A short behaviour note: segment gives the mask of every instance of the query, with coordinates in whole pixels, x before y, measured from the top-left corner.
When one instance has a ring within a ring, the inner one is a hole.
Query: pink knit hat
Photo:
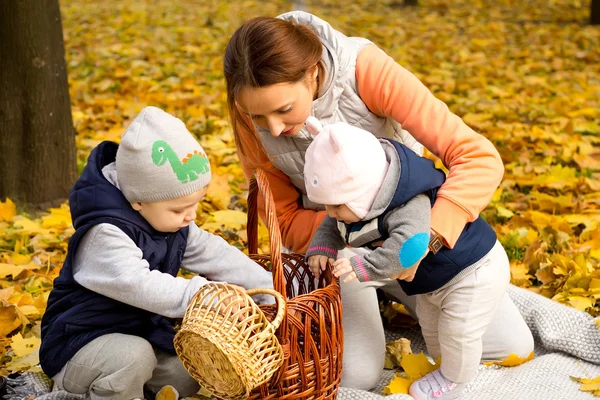
[[[313,141],[308,148],[305,156],[304,177],[307,194],[311,201],[325,205],[336,205],[345,204],[358,218],[363,219],[370,210],[387,173],[388,164],[385,153],[378,139],[371,133],[344,123],[336,123],[323,127],[317,119],[311,116],[307,119],[306,124],[308,131],[315,136]]]

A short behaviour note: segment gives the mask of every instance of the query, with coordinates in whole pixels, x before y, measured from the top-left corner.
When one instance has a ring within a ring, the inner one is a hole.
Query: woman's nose
[[[267,124],[272,136],[277,137],[283,132],[285,128],[285,124],[278,118],[274,117],[267,119]]]

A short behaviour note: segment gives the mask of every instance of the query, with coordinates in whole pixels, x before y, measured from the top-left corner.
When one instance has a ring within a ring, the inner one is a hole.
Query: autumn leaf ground
[[[511,258],[512,282],[596,316],[600,314],[600,42],[600,28],[588,26],[589,1],[421,0],[419,8],[403,7],[401,1],[237,1],[120,1],[65,0],[61,2],[74,125],[77,131],[78,164],[81,171],[92,148],[102,140],[117,140],[132,118],[146,105],[158,105],[184,120],[210,156],[215,176],[197,222],[207,230],[223,235],[231,244],[245,249],[246,188],[225,114],[226,99],[222,74],[222,54],[231,32],[245,19],[261,14],[274,15],[299,6],[322,17],[347,34],[371,39],[412,72],[456,113],[498,147],[506,167],[505,178],[483,216],[493,225]],[[69,236],[73,233],[67,204],[39,215],[31,215],[7,199],[0,206],[0,375],[35,368],[39,343],[39,324],[52,283],[64,259]]]

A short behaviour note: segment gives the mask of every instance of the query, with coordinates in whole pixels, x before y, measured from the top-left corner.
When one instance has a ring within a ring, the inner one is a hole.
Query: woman
[[[314,116],[326,124],[342,121],[371,132],[378,137],[395,138],[421,155],[423,144],[449,168],[449,175],[438,193],[431,217],[431,248],[435,251],[441,245],[452,248],[467,223],[475,220],[488,203],[503,175],[503,165],[498,153],[489,141],[471,129],[442,102],[435,98],[419,80],[366,39],[347,37],[316,16],[295,10],[275,18],[260,17],[248,21],[235,32],[226,49],[224,65],[229,107],[239,156],[246,175],[250,176],[257,167],[266,171],[274,198],[284,246],[295,252],[304,253],[314,233],[326,214],[322,205],[310,202],[306,195],[303,172],[305,151],[313,139],[303,126],[308,116]],[[342,284],[343,322],[345,341],[342,386],[371,390],[376,384],[383,366],[385,350],[385,339],[376,296],[377,287],[414,311],[414,300],[406,295],[395,280],[360,283],[356,280]],[[484,336],[482,358],[489,360],[502,359],[513,353],[525,358],[533,349],[532,334],[507,294],[498,309],[494,320]],[[350,257],[342,250],[337,258]],[[428,315],[417,315],[422,319]]]

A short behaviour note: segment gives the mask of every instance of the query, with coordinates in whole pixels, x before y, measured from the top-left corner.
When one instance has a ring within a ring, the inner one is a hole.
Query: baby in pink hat
[[[306,122],[308,131],[315,137],[307,152],[304,172],[307,195],[311,201],[325,205],[328,216],[313,238],[307,252],[308,262],[313,273],[318,276],[330,258],[333,264],[333,272],[336,277],[346,275],[344,282],[357,278],[361,281],[385,279],[393,276],[410,282],[415,274],[419,261],[427,254],[429,241],[431,205],[428,195],[419,193],[396,210],[388,210],[397,185],[400,168],[399,160],[389,160],[384,149],[387,144],[393,152],[393,146],[384,139],[379,139],[364,130],[342,123],[332,124],[323,129],[319,121],[312,116]],[[347,245],[354,247],[376,247],[380,249],[364,257],[342,258],[335,261],[337,252]],[[380,222],[390,228],[391,235],[384,239],[376,225]],[[388,262],[391,256],[399,263]],[[394,166],[389,174],[390,162]]]
[[[311,201],[324,205],[328,214],[316,232],[306,254],[311,271],[317,276],[331,262],[335,277],[344,277],[344,283],[356,279],[362,282],[395,278],[408,296],[416,296],[416,312],[429,353],[435,359],[442,357],[441,368],[412,383],[410,394],[417,400],[448,400],[458,398],[469,380],[475,375],[482,356],[482,338],[506,292],[510,277],[508,258],[493,229],[480,217],[466,225],[453,249],[444,247],[430,230],[431,208],[436,199],[438,190],[445,180],[445,174],[435,168],[432,161],[417,155],[404,145],[391,139],[377,138],[370,133],[344,123],[331,124],[323,128],[318,120],[311,117],[305,122],[314,139],[305,155],[304,179],[307,195]],[[350,258],[338,257],[338,253],[347,247],[356,248],[356,252],[343,250]]]

